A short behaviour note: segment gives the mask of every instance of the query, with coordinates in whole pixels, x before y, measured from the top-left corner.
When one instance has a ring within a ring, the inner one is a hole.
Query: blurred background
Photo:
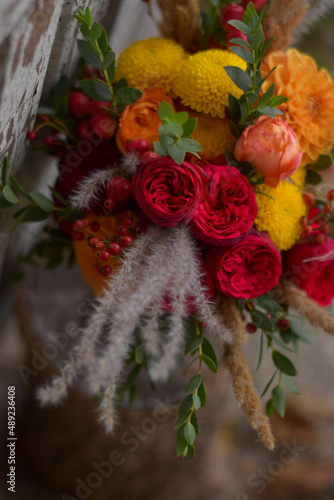
[[[0,382],[1,468],[0,499],[12,498],[6,484],[8,450],[6,446],[7,412],[7,386],[16,386],[17,431],[16,496],[18,500],[56,500],[60,499],[125,500],[165,500],[169,499],[246,500],[262,499],[281,500],[332,500],[334,496],[334,340],[322,332],[316,332],[313,346],[302,345],[296,364],[299,374],[297,383],[302,395],[289,397],[284,421],[275,414],[271,419],[278,446],[274,452],[267,452],[258,441],[234,398],[228,373],[221,368],[218,375],[206,374],[208,389],[208,404],[198,413],[201,432],[193,462],[175,458],[175,423],[178,403],[183,395],[184,379],[180,369],[169,386],[160,385],[154,394],[144,380],[134,409],[121,408],[119,426],[114,436],[105,436],[96,422],[96,402],[88,396],[83,385],[73,391],[61,407],[41,409],[36,402],[35,391],[56,369],[57,363],[66,357],[89,311],[91,292],[76,266],[70,271],[64,267],[56,272],[37,269],[22,283],[14,287],[7,282],[15,270],[17,255],[27,249],[38,233],[38,226],[27,228],[8,238],[8,214],[0,219],[0,247],[3,270],[0,291]],[[90,5],[94,18],[103,23],[110,33],[110,44],[117,54],[136,39],[157,36],[158,32],[147,14],[147,6],[138,0],[69,0],[1,0],[0,5],[0,156],[10,153],[12,169],[25,186],[34,188],[51,183],[57,172],[51,160],[37,152],[27,154],[26,132],[32,127],[39,101],[46,102],[52,87],[63,73],[69,74],[77,63],[75,45],[76,34],[72,18],[75,8]],[[334,10],[314,26],[299,42],[298,47],[314,56],[320,65],[334,68]],[[273,373],[271,359],[267,354],[259,372],[255,373],[259,349],[259,335],[250,336],[246,350],[257,388],[260,393]]]

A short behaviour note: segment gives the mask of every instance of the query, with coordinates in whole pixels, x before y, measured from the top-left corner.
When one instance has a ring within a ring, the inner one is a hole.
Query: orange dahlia
[[[275,51],[267,55],[264,60],[261,69],[263,77],[268,74],[270,70],[276,66],[276,68],[263,85],[263,91],[267,90],[273,81],[275,85],[275,93],[286,96],[290,99],[280,106],[287,120],[297,135],[300,144],[300,148],[303,153],[302,165],[315,163],[320,154],[328,154],[334,144],[334,83],[326,69],[319,70],[313,58],[294,49],[290,49],[285,52]]]

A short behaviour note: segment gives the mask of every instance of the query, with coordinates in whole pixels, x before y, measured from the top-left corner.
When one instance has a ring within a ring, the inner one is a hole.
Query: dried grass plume
[[[200,15],[199,0],[157,0],[157,3],[162,13],[163,18],[159,26],[160,30],[164,37],[172,39],[181,45],[187,50],[189,50],[194,42],[196,42],[199,36]]]

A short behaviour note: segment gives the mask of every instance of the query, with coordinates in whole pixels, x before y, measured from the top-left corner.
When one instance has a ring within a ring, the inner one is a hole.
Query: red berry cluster
[[[306,238],[312,235],[318,243],[323,243],[330,230],[329,223],[334,222],[334,207],[331,205],[334,200],[334,190],[329,190],[326,197],[328,201],[320,205],[321,201],[317,200],[314,194],[310,192],[304,193],[303,198],[304,202],[309,208],[308,217],[302,217],[300,221],[300,227],[301,225],[300,233],[301,237]]]

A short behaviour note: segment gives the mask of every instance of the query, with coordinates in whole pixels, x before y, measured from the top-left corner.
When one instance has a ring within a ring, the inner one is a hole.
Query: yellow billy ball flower
[[[143,90],[150,87],[158,86],[163,88],[166,92],[170,91],[177,73],[187,56],[182,46],[171,40],[164,38],[153,38],[145,40],[137,41],[133,43],[121,53],[117,61],[116,80],[125,77],[129,86]]]
[[[215,49],[211,49],[205,51],[199,52],[191,56],[185,61],[176,78],[173,88],[174,93],[181,99],[182,103],[199,112],[210,113],[213,117],[217,116],[221,118],[225,118],[225,109],[228,105],[228,94],[230,93],[238,98],[243,94],[243,91],[236,86],[227,74],[224,68],[226,66],[236,66],[245,70],[248,64],[235,54],[227,50]]]
[[[293,173],[290,177],[291,179],[298,187],[303,188],[305,184],[306,176],[306,170],[304,167],[300,166],[295,173]]]
[[[196,112],[191,110],[187,110],[190,117],[197,117],[197,125],[195,130],[192,135],[193,138],[200,143],[203,149],[200,154],[200,156],[209,160],[213,160],[224,153],[226,149],[232,149],[236,140],[230,130],[229,125],[230,120],[228,118],[222,119],[218,117],[213,117],[210,115]]]
[[[266,232],[270,237],[276,246],[281,250],[287,250],[291,248],[298,238],[301,218],[306,215],[306,206],[303,201],[302,192],[298,187],[286,180],[282,180],[276,188],[270,188],[264,184],[256,187],[256,191],[262,194],[256,194],[258,210],[258,214],[255,220],[255,226],[259,231]],[[269,195],[272,199],[265,195]]]

